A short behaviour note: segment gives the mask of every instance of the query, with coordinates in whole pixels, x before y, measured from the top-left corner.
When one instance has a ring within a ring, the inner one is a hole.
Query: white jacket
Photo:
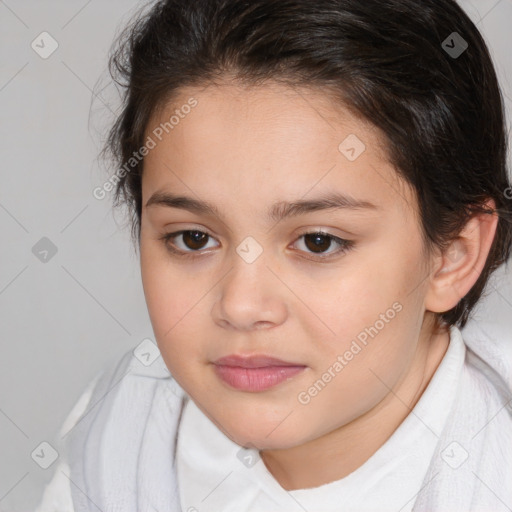
[[[142,512],[151,511],[182,512],[180,506],[175,458],[177,432],[186,394],[169,373],[161,357],[146,367],[130,351],[94,379],[82,396],[62,428],[62,433],[68,432],[61,450],[63,456],[36,512]],[[413,506],[413,512],[504,512],[512,510],[512,391],[506,368],[490,340],[482,336],[477,342],[466,343],[466,352],[456,399],[438,443],[420,492]],[[467,452],[467,460],[459,467],[451,467],[440,455],[449,445]],[[158,414],[159,422],[151,421]]]

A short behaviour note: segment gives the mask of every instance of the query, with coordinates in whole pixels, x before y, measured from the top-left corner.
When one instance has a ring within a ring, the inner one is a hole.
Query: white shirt
[[[452,327],[448,349],[427,387],[413,409],[388,440],[361,466],[342,479],[313,488],[285,491],[268,470],[256,449],[244,449],[232,441],[189,399],[185,406],[179,430],[177,454],[178,480],[182,510],[191,512],[206,510],[210,512],[272,512],[276,511],[340,512],[347,511],[410,512],[422,484],[441,432],[453,403],[466,351],[460,330]]]
[[[342,479],[315,488],[285,491],[267,469],[256,450],[246,450],[232,442],[197,407],[192,400],[188,400],[183,410],[178,432],[177,453],[177,474],[182,512],[207,512],[305,511],[311,512],[348,511],[410,512],[434,453],[439,434],[453,405],[456,385],[460,378],[466,351],[460,330],[453,326],[450,331],[450,343],[445,355],[424,392],[411,412],[392,435],[364,464]],[[58,464],[51,482],[46,488],[36,512],[73,512],[68,464],[64,460]],[[85,410],[96,382],[92,381],[71,412],[60,432],[68,431]]]

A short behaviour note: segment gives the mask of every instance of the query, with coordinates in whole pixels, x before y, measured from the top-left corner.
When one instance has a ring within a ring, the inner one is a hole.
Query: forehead
[[[170,100],[158,106],[146,127],[146,132],[150,133],[153,128],[165,123],[187,105],[192,98],[198,103],[190,112],[180,116],[179,123],[172,127],[172,132],[178,136],[186,130],[188,136],[206,133],[209,137],[237,132],[240,137],[245,133],[252,138],[266,139],[271,142],[271,135],[281,134],[280,144],[291,143],[296,140],[303,143],[305,138],[312,140],[317,144],[320,137],[327,143],[336,142],[346,129],[359,135],[371,149],[373,154],[382,160],[388,159],[385,138],[376,127],[366,120],[353,113],[331,94],[316,87],[309,88],[287,85],[272,81],[259,85],[243,85],[236,82],[224,82],[208,84],[202,87],[185,87],[178,90]],[[190,117],[188,123],[183,121]]]
[[[145,157],[143,183],[143,196],[145,200],[157,189],[169,188],[187,191],[187,183],[201,196],[216,191],[220,200],[234,192],[240,197],[263,197],[275,200],[300,197],[317,192],[336,191],[358,198],[370,200],[385,209],[394,204],[406,209],[414,204],[412,191],[406,187],[388,160],[384,136],[369,122],[357,117],[330,96],[315,89],[298,88],[270,82],[260,86],[244,86],[231,83],[184,88],[168,102],[155,111],[146,128],[146,137],[155,137],[155,133],[159,134],[155,148]],[[192,109],[186,107],[192,102],[196,103]]]

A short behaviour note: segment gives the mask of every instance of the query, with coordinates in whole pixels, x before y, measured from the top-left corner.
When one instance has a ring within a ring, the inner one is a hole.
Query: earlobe
[[[458,303],[471,289],[478,279],[484,267],[496,232],[498,217],[495,211],[495,202],[491,199],[484,204],[486,208],[493,210],[493,213],[477,213],[467,223],[457,238],[453,240],[449,247],[439,256],[434,270],[431,276],[429,289],[425,298],[425,306],[428,311],[442,313],[455,307]]]

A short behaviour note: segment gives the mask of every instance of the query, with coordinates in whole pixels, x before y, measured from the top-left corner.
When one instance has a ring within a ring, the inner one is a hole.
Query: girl
[[[506,165],[506,137],[502,97],[488,50],[479,32],[454,0],[163,0],[155,3],[126,29],[112,55],[112,75],[125,89],[123,109],[111,131],[105,151],[111,151],[118,168],[97,195],[115,186],[116,204],[130,207],[133,239],[140,251],[143,287],[156,342],[146,340],[92,382],[66,424],[65,454],[45,494],[39,511],[338,511],[504,511],[512,509],[512,427],[510,378],[483,343],[474,351],[460,334],[494,270],[509,259],[511,243],[511,197]]]

